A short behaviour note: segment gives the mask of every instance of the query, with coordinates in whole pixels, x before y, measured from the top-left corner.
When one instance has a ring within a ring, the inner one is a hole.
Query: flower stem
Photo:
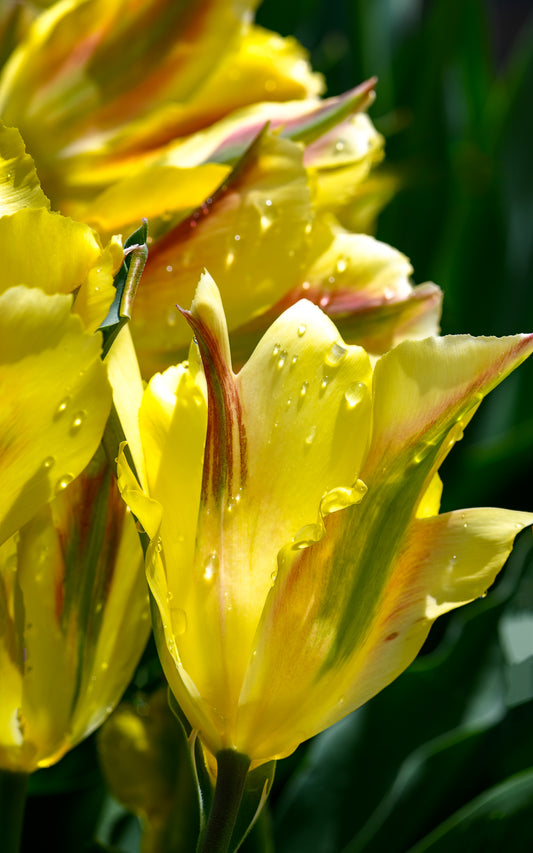
[[[231,840],[243,795],[251,759],[235,750],[228,749],[220,751],[217,755],[217,778],[213,800],[205,835],[200,853],[228,853]]]
[[[0,827],[2,843],[2,853],[19,853],[22,835],[24,812],[27,789],[28,775],[21,773],[13,773],[8,771],[0,770]]]

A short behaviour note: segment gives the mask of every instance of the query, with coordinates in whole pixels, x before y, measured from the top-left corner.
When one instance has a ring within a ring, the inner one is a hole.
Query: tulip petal
[[[26,151],[21,136],[16,128],[8,128],[0,121],[0,216],[10,214],[22,208],[49,208],[50,202],[42,191],[33,161]]]
[[[71,297],[62,295],[48,296],[39,290],[20,287],[11,288],[0,295],[0,384],[3,403],[0,415],[0,426],[2,490],[0,497],[0,542],[4,541],[33,515],[39,507],[81,472],[95,451],[101,438],[110,406],[110,391],[100,359],[100,340],[83,332],[80,319],[70,314]]]
[[[95,729],[109,713],[129,682],[150,630],[147,590],[142,567],[142,553],[133,521],[126,511],[106,466],[99,458],[49,505],[43,508],[0,549],[0,560],[14,544],[13,570],[4,564],[0,573],[0,595],[5,589],[9,612],[1,624],[2,638],[1,649],[8,652],[17,671],[18,683],[3,679],[2,706],[11,709],[12,722],[3,718],[0,724],[0,753],[5,765],[18,772],[29,772],[56,762],[64,753]],[[9,637],[10,631],[19,648],[18,659]],[[6,585],[14,581],[17,588],[9,590]]]
[[[374,630],[387,590],[402,582],[401,556],[410,533],[433,520],[426,516],[438,503],[440,487],[435,472],[479,404],[481,398],[533,350],[532,335],[503,339],[474,339],[467,336],[403,343],[377,361],[374,376],[374,422],[371,449],[360,475],[369,488],[364,502],[325,519],[325,537],[298,554],[289,548],[281,553],[278,580],[265,607],[252,664],[241,697],[242,742],[239,747],[246,751],[247,739],[257,737],[258,696],[263,695],[261,715],[271,720],[271,727],[280,726],[279,737],[282,744],[281,723],[289,713],[285,700],[291,682],[291,701],[300,714],[295,742],[315,733],[306,729],[304,706],[309,696],[309,721],[314,715],[323,688],[323,703],[333,709],[330,721],[321,723],[319,729],[351,710],[346,700],[350,683],[359,684],[358,665],[349,666]],[[475,573],[472,598],[485,590],[492,567],[500,568],[510,549],[517,527],[531,522],[530,516],[512,517],[512,524],[503,523],[501,558],[488,559],[480,545],[481,564],[469,569]],[[479,536],[475,525],[456,534],[476,543]],[[344,679],[337,706],[331,702],[331,690]],[[265,715],[264,700],[267,682],[273,710]],[[301,682],[300,700],[294,701],[297,679]],[[272,755],[272,742],[266,747],[265,755]],[[454,580],[460,586],[460,570]],[[279,705],[274,704],[276,693],[280,698]],[[469,599],[467,594],[455,606]],[[433,595],[429,587],[423,595]]]
[[[341,664],[323,667],[334,642],[334,602],[330,602],[330,615],[327,607],[317,608],[308,587],[318,588],[308,556],[303,552],[301,569],[270,608],[268,621],[263,622],[261,639],[242,699],[240,748],[246,749],[248,739],[253,740],[257,755],[287,754],[301,741],[332,724],[368,700],[400,674],[412,661],[421,647],[435,618],[445,612],[482,596],[504,563],[520,530],[533,523],[533,514],[493,509],[472,509],[416,521],[411,526],[394,568],[367,623],[360,624],[358,635],[352,637],[351,653]],[[287,748],[286,730],[294,731],[294,743]]]
[[[175,304],[188,305],[192,300],[195,285],[205,267],[213,275],[223,295],[229,328],[233,328],[261,313],[279,300],[284,293],[302,280],[310,247],[310,222],[313,216],[309,189],[300,146],[269,133],[262,133],[232,175],[202,207],[166,234],[151,250],[136,299],[136,311],[132,323],[132,335],[141,355],[143,366],[148,372],[159,367],[158,360],[165,351],[168,357],[187,350],[189,338],[185,325],[179,324]]]
[[[462,436],[462,428],[472,416],[483,397],[495,387],[533,351],[533,335],[522,335],[500,338],[474,338],[466,335],[432,338],[419,342],[404,342],[381,358],[376,364],[375,377],[374,432],[371,454],[365,467],[366,472],[392,463],[401,454],[404,464],[418,463],[428,456],[440,463],[455,441]],[[449,439],[444,454],[439,451],[446,437]]]
[[[144,218],[149,219],[151,237],[158,236],[158,231],[168,230],[168,221],[171,216],[187,215],[213,194],[230,172],[228,166],[211,163],[188,169],[182,169],[168,165],[151,165],[117,182],[102,193],[83,210],[83,219],[102,234],[130,233],[135,225]]]
[[[122,259],[122,250],[116,241],[112,241],[107,248],[103,249],[96,234],[87,226],[42,208],[38,209],[23,209],[11,215],[0,218],[0,250],[3,260],[3,272],[0,293],[12,286],[20,284],[40,289],[46,293],[77,293],[74,310],[79,313],[89,331],[95,331],[106,315],[114,296],[113,275]]]

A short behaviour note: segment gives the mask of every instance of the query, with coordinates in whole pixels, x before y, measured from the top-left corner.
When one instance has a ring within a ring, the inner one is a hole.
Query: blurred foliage
[[[257,17],[262,25],[297,37],[310,50],[314,66],[326,75],[329,94],[336,94],[377,73],[379,81],[372,117],[387,140],[386,168],[399,179],[399,191],[381,216],[377,236],[405,252],[413,262],[416,281],[434,280],[445,290],[443,332],[500,335],[533,328],[533,171],[531,164],[533,65],[533,18],[528,0],[425,0],[264,0]],[[278,764],[270,802],[241,849],[245,853],[445,853],[453,851],[533,850],[533,575],[533,543],[527,531],[521,537],[500,582],[487,597],[445,621],[411,669],[368,704]],[[452,462],[444,469],[444,509],[480,504],[533,510],[530,486],[533,458],[533,362],[511,376],[480,410]],[[110,797],[98,764],[92,739],[52,768],[33,777],[23,851],[41,849],[42,827],[47,826],[48,846],[58,853],[93,851],[140,853],[140,821]],[[150,645],[127,697],[133,702],[162,684],[154,648]],[[176,846],[160,853],[181,853]]]

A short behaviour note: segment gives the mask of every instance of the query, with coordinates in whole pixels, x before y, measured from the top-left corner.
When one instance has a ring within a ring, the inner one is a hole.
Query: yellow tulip
[[[1,113],[5,121],[19,128],[37,165],[46,192],[63,211],[70,199],[90,197],[166,147],[168,142],[203,128],[236,109],[258,101],[286,101],[317,94],[323,87],[322,79],[310,70],[304,50],[291,38],[284,39],[250,23],[259,0],[190,0],[178,3],[173,0],[144,0],[133,4],[130,0],[70,0],[54,5],[38,17],[5,66],[0,84]]]
[[[344,344],[335,326],[315,305],[301,300],[275,321],[237,376],[232,370],[227,329],[218,291],[209,276],[204,274],[187,317],[199,345],[191,348],[190,360],[152,378],[138,411],[145,477],[139,485],[121,453],[118,480],[124,498],[151,538],[145,565],[153,599],[159,651],[168,681],[179,704],[211,754],[241,753],[255,765],[289,754],[302,742],[358,707],[400,674],[415,657],[436,617],[483,594],[503,565],[518,531],[533,523],[532,514],[495,509],[466,509],[438,515],[441,486],[437,470],[485,395],[533,351],[533,335],[486,339],[458,336],[404,342],[377,360],[374,367],[364,349]]]
[[[346,227],[372,229],[377,212],[391,193],[385,181],[370,174],[383,157],[383,140],[363,111],[373,99],[373,80],[341,96],[320,100],[321,78],[313,74],[299,45],[249,23],[257,3],[251,0],[236,4],[223,0],[178,4],[164,0],[133,5],[125,0],[69,0],[39,15],[0,75],[0,107],[5,120],[20,128],[54,206],[97,229],[103,239],[133,231],[144,216],[150,221],[151,251],[130,327],[145,377],[184,357],[188,343],[173,304],[189,304],[200,274],[207,265],[222,291],[237,364],[244,362],[275,315],[303,296],[316,302],[336,320],[344,337],[378,355],[401,340],[437,333],[442,295],[434,285],[411,286],[408,260],[369,237],[351,233]]]
[[[63,481],[58,495],[0,547],[0,657],[2,676],[0,711],[0,769],[26,774],[56,762],[70,749],[99,726],[119,701],[133,674],[150,630],[148,603],[137,531],[119,496],[115,482],[103,459],[97,459],[70,485]]]
[[[122,259],[122,248],[116,239],[103,248],[97,235],[87,226],[51,212],[17,130],[0,126],[0,249],[4,260],[0,291],[0,449],[0,671],[0,769],[24,775],[53,762],[100,724],[123,694],[150,630],[138,538],[102,459],[92,460],[100,444],[111,406],[111,390],[103,360],[101,334],[92,334],[107,314],[113,294],[113,274]],[[110,358],[112,376],[117,369]]]

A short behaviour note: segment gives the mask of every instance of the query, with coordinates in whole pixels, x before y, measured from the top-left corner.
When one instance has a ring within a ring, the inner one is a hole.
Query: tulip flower
[[[43,13],[21,41],[0,77],[0,105],[4,119],[20,128],[54,206],[91,225],[106,240],[116,233],[130,233],[145,216],[150,222],[151,250],[131,327],[143,374],[147,377],[184,357],[189,343],[171,305],[191,303],[196,280],[207,265],[222,291],[237,364],[242,364],[275,316],[303,296],[317,303],[336,320],[344,337],[378,355],[399,341],[437,333],[441,307],[441,292],[432,284],[412,287],[408,259],[369,237],[351,233],[352,228],[372,230],[375,216],[390,194],[384,179],[369,174],[383,156],[383,141],[364,111],[373,98],[373,79],[338,97],[320,100],[321,79],[311,71],[299,45],[249,24],[256,2],[244,2],[237,8],[226,0],[180,5],[165,0],[133,6],[123,0],[70,0]],[[135,75],[124,58],[135,44]]]
[[[0,708],[0,768],[25,774],[54,763],[100,725],[120,699],[133,674],[150,630],[147,596],[142,571],[135,570],[142,559],[137,532],[121,501],[105,459],[97,457],[83,474],[70,483],[63,481],[58,494],[0,547],[0,593],[2,604],[0,626],[0,655],[3,675]]]
[[[399,675],[415,657],[436,617],[483,595],[506,560],[517,532],[533,523],[533,514],[499,509],[465,509],[439,514],[441,486],[437,470],[488,392],[533,351],[532,334],[499,339],[458,336],[403,342],[372,364],[364,348],[345,345],[334,325],[317,306],[303,300],[291,307],[271,326],[237,376],[232,370],[227,330],[218,291],[205,273],[187,317],[196,338],[188,361],[151,378],[138,413],[146,478],[139,484],[121,453],[118,480],[124,498],[150,538],[145,567],[154,602],[159,653],[173,694],[211,755],[242,755],[254,766],[289,754],[302,742],[357,708]]]
[[[133,4],[128,0],[68,0],[42,12],[12,55],[2,74],[0,101],[5,122],[18,126],[36,162],[46,192],[63,211],[70,198],[89,197],[123,176],[172,140],[199,130],[238,108],[259,101],[287,101],[318,94],[323,88],[322,78],[310,70],[305,53],[294,39],[280,37],[250,23],[258,0],[199,0],[177,3],[173,0],[146,0]]]

